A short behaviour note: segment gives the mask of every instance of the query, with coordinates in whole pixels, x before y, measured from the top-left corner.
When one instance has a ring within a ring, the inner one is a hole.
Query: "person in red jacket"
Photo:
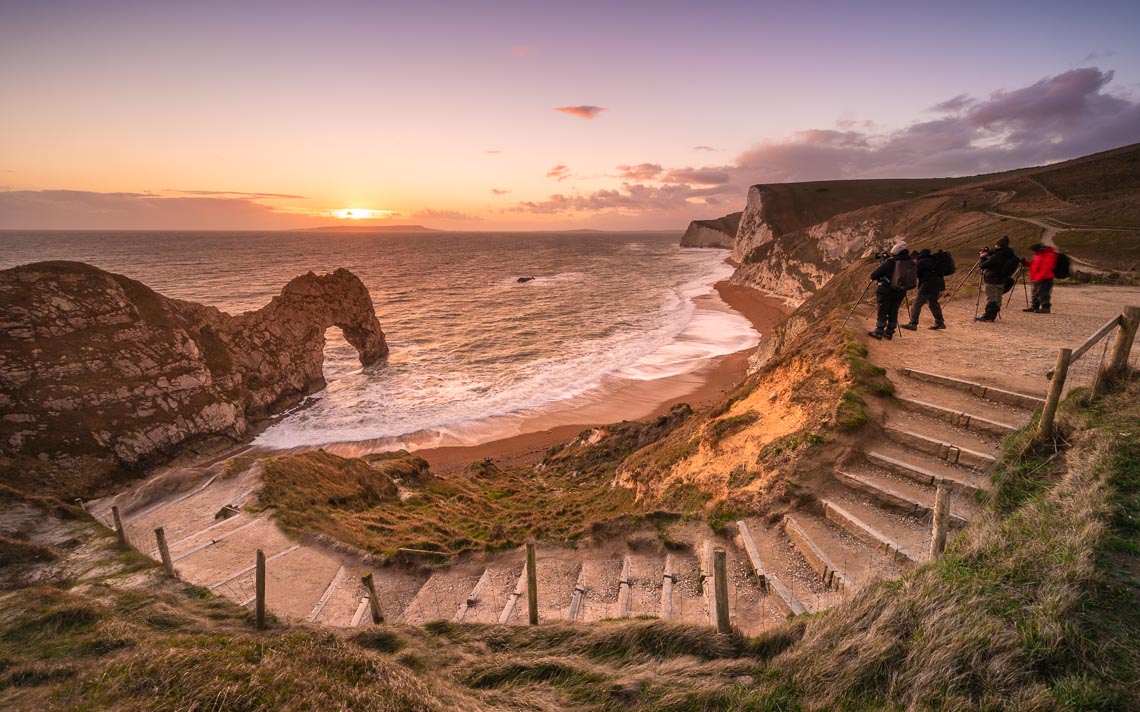
[[[1032,286],[1032,296],[1031,305],[1022,311],[1034,313],[1051,313],[1051,295],[1055,276],[1054,272],[1057,260],[1057,255],[1053,247],[1037,243],[1032,246],[1033,257],[1026,261]]]

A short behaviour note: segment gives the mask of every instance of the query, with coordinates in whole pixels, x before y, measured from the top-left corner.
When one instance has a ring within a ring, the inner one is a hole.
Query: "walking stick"
[[[842,324],[840,328],[844,327],[857,308],[858,307],[873,281],[869,281],[862,292],[849,313]]]
[[[942,305],[944,307],[951,301],[963,285],[967,282],[969,278],[978,267],[978,263],[975,263],[967,274]]]
[[[1026,302],[1026,307],[1029,308],[1030,306],[1030,300],[1028,292],[1026,275],[1023,270],[1022,279],[1023,290]]]

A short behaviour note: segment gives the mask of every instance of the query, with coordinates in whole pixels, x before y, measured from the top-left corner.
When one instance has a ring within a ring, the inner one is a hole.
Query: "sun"
[[[332,211],[332,215],[339,219],[357,220],[361,219],[382,218],[390,214],[391,211],[359,208],[347,208]]]

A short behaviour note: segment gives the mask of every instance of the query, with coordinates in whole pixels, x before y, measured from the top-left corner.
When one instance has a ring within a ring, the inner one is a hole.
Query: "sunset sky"
[[[1051,162],[1140,141],[1140,2],[664,2],[387,2],[0,0],[0,228],[227,229],[288,228],[348,223],[347,210],[385,222],[461,230],[524,229],[683,229],[689,221],[739,210],[752,183],[840,178],[966,175]]]

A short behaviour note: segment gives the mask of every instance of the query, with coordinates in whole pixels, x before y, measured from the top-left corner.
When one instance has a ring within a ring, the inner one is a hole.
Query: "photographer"
[[[995,321],[1000,311],[1004,294],[1013,286],[1010,277],[1017,269],[1020,263],[1015,253],[1009,246],[1009,236],[1002,236],[994,249],[982,248],[979,252],[979,266],[982,271],[986,304],[984,315],[976,317],[976,321],[991,323]]]
[[[901,324],[900,328],[916,331],[923,305],[928,304],[930,312],[936,323],[928,328],[932,330],[941,330],[946,328],[942,311],[939,301],[941,294],[945,289],[945,280],[940,266],[930,249],[923,249],[919,254],[916,263],[918,285],[917,296],[911,308],[910,324]]]
[[[870,275],[870,279],[877,283],[876,291],[877,305],[877,320],[875,330],[867,332],[874,339],[892,339],[898,324],[898,312],[907,290],[913,288],[917,280],[915,265],[908,251],[906,241],[899,241],[890,251],[886,258]]]

